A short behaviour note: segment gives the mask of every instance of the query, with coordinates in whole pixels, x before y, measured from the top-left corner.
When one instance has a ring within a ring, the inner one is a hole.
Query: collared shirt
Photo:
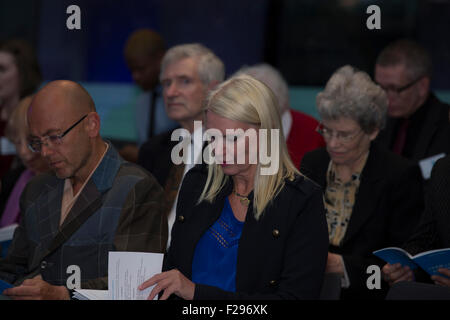
[[[355,202],[356,195],[360,184],[360,179],[361,173],[367,161],[368,153],[363,158],[363,160],[352,175],[350,182],[344,182],[337,176],[334,163],[330,160],[327,172],[327,186],[325,192],[325,201],[326,217],[328,225],[330,245],[340,246],[345,236]]]
[[[186,159],[188,159],[188,163],[185,164],[183,175],[183,178],[189,170],[195,166],[195,159],[199,160],[202,155],[203,145],[202,134],[201,136],[202,131],[202,127],[198,127],[191,135],[191,142],[187,151]],[[170,212],[168,216],[168,220],[169,232],[168,237],[167,248],[169,247],[171,239],[171,230],[175,220],[176,213],[176,209],[178,197],[178,192],[176,197]],[[182,134],[183,139],[186,138],[187,134],[184,134],[184,130]],[[181,182],[178,189],[181,187],[182,181]],[[195,143],[193,142],[195,138]]]
[[[282,124],[283,134],[286,140],[288,139],[288,136],[290,132],[293,120],[292,117],[290,110],[288,109],[283,113],[281,118]]]
[[[62,225],[65,219],[75,203],[85,186],[103,159],[109,147],[109,145],[105,142],[106,148],[104,152],[96,165],[87,178],[84,182],[82,186],[79,190],[75,196],[73,193],[73,189],[72,184],[70,178],[66,178],[65,181],[63,195],[62,199],[61,212],[60,226]]]

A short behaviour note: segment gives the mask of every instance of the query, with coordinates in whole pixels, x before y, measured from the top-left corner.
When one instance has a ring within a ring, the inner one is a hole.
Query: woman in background
[[[2,179],[13,163],[15,153],[11,150],[10,145],[5,136],[5,131],[8,120],[12,112],[21,99],[33,94],[38,88],[42,80],[41,72],[38,63],[37,58],[33,49],[28,43],[23,40],[17,39],[11,39],[0,43],[0,179]]]
[[[48,171],[49,169],[44,159],[37,153],[32,152],[28,147],[28,138],[29,132],[28,130],[27,115],[28,108],[31,102],[32,97],[25,97],[11,113],[6,130],[6,136],[15,146],[17,155],[23,165],[17,169],[18,173],[13,175],[17,177],[14,181],[5,178],[4,190],[2,192],[0,198],[0,228],[19,222],[20,218],[19,201],[21,193],[28,182],[34,175]]]

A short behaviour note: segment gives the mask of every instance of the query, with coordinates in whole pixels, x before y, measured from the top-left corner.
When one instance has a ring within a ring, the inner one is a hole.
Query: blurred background
[[[36,48],[45,81],[68,79],[80,82],[86,87],[93,97],[102,120],[102,135],[108,138],[125,141],[136,141],[134,102],[140,90],[133,84],[123,56],[123,47],[129,34],[139,28],[152,28],[161,34],[169,47],[180,43],[199,42],[212,49],[225,63],[227,76],[231,74],[244,65],[266,62],[278,68],[289,83],[292,108],[303,111],[317,118],[315,107],[315,97],[335,70],[345,64],[351,64],[367,72],[372,76],[376,56],[385,45],[400,37],[410,37],[420,42],[430,51],[434,65],[432,86],[442,100],[450,103],[450,0],[225,0],[0,0],[0,39],[19,37],[27,40]],[[73,3],[81,8],[81,30],[68,30],[65,25],[69,15],[65,10]],[[381,8],[381,30],[367,30],[367,7],[374,4]]]

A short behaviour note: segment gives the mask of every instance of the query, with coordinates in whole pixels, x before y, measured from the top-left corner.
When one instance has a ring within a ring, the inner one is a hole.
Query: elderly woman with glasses
[[[382,266],[383,262],[372,255],[373,251],[389,246],[397,246],[407,239],[418,222],[423,206],[422,181],[419,167],[384,149],[373,142],[384,125],[387,111],[387,98],[383,89],[374,83],[366,73],[349,66],[344,66],[337,70],[329,80],[324,90],[317,97],[317,106],[321,121],[318,131],[324,136],[326,147],[306,154],[301,164],[301,172],[322,186],[328,226],[330,244],[326,272],[340,275],[342,291],[340,298],[383,297],[385,290],[372,290],[367,289],[368,266],[375,264]],[[382,289],[387,288],[387,284],[381,283]]]

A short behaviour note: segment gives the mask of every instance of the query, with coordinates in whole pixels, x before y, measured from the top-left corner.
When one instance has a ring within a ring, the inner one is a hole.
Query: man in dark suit
[[[155,31],[148,29],[138,29],[131,34],[128,38],[124,50],[124,55],[127,66],[135,83],[142,91],[137,98],[135,106],[136,114],[137,144],[127,144],[120,149],[120,153],[127,161],[136,162],[138,157],[139,147],[150,138],[157,134],[165,132],[178,126],[175,121],[169,119],[164,109],[164,105],[161,93],[161,87],[159,83],[159,77],[161,61],[165,53],[165,44],[163,38]]]
[[[161,188],[153,177],[137,166],[124,161],[110,143],[104,142],[100,136],[100,120],[91,97],[80,85],[70,81],[55,81],[49,83],[36,94],[28,111],[28,120],[30,131],[30,149],[40,153],[55,174],[42,174],[34,178],[23,191],[20,202],[21,221],[15,232],[7,257],[0,261],[0,278],[17,286],[2,293],[13,299],[69,299],[72,286],[72,266],[78,266],[79,271],[75,285],[80,284],[82,288],[107,289],[108,251],[139,251],[164,252],[167,239],[167,221],[161,210],[160,203],[163,196]]]
[[[209,49],[199,44],[185,44],[176,46],[168,50],[162,59],[160,79],[163,89],[163,94],[165,105],[165,109],[169,118],[177,122],[183,129],[185,139],[188,134],[201,140],[201,126],[194,131],[194,121],[203,121],[202,106],[209,91],[224,79],[225,72],[223,62]],[[194,161],[202,154],[202,142],[196,141],[188,151],[189,155],[183,155],[190,159],[189,163],[176,165],[172,162],[171,154],[173,147],[180,142],[171,140],[173,130],[156,136],[141,146],[139,153],[138,164],[150,171],[156,178],[165,191],[166,198],[165,209],[168,216],[169,230],[169,244],[171,227],[174,224],[177,193],[183,177],[188,170],[194,166]]]
[[[402,247],[412,255],[417,254],[421,252],[435,249],[450,248],[450,156],[446,156],[445,158],[438,160],[433,168],[426,199],[426,207],[420,224],[415,233]],[[431,279],[435,284],[442,286],[450,287],[450,269],[442,268],[437,271],[444,276],[433,276],[430,278],[426,273],[419,269],[414,273],[407,267],[403,267],[399,264],[395,265],[386,264],[383,268],[384,277],[391,285],[401,281],[409,281],[430,282]],[[447,296],[450,297],[450,290]]]
[[[430,90],[430,85],[432,65],[429,55],[425,49],[415,42],[403,39],[395,42],[386,47],[377,58],[375,69],[375,80],[386,92],[389,100],[388,113],[388,119],[386,127],[380,134],[377,139],[395,152],[420,164],[424,178],[428,179],[431,167],[436,159],[431,157],[450,153],[450,125],[448,119],[449,105],[440,102]]]

